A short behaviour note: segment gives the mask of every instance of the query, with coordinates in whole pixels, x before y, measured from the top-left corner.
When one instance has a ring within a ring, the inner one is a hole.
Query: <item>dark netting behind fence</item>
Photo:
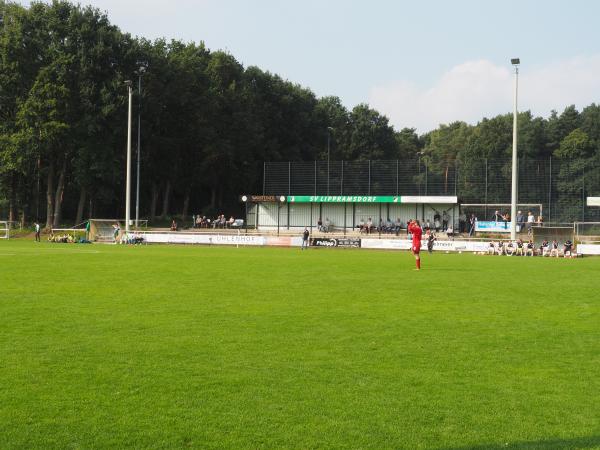
[[[270,162],[264,164],[264,195],[456,195],[460,203],[481,204],[506,204],[511,202],[511,160],[487,160],[483,159],[434,163],[419,159],[415,160],[373,161],[346,161]],[[589,162],[573,162],[549,158],[545,159],[523,159],[519,161],[519,204],[542,204],[545,222],[600,221],[600,208],[586,207],[586,196],[600,196],[600,164]]]

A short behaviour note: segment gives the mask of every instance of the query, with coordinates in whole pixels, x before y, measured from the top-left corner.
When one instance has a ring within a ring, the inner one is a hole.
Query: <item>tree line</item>
[[[122,217],[124,209],[126,140],[127,132],[127,92],[124,82],[131,79],[135,88],[134,118],[141,103],[141,216],[150,218],[189,215],[195,212],[210,214],[237,210],[239,193],[261,192],[263,161],[325,160],[329,141],[332,160],[404,160],[421,158],[432,171],[443,174],[453,164],[485,158],[508,158],[512,143],[512,116],[508,114],[482,120],[476,126],[457,121],[421,135],[412,127],[395,130],[386,117],[364,103],[347,110],[338,97],[317,97],[311,90],[254,66],[243,67],[229,52],[209,50],[204,44],[162,39],[152,41],[123,32],[97,9],[57,0],[50,4],[33,2],[29,7],[0,0],[0,215],[19,221],[43,220],[47,227],[80,222],[86,217]],[[600,106],[593,104],[579,111],[572,106],[545,119],[525,112],[519,114],[519,150],[522,158],[544,158],[551,155],[581,168],[600,168]],[[141,65],[148,67],[143,74],[141,92],[136,88]],[[134,120],[134,153],[136,147]]]

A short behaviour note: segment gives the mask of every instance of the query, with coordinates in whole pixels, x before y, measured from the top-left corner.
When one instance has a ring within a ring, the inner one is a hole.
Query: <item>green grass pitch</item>
[[[0,241],[0,448],[268,448],[545,449],[600,448],[600,258],[568,260],[447,254],[423,255],[423,271],[413,272],[414,261],[410,253],[355,250],[209,247],[36,244],[30,241]]]

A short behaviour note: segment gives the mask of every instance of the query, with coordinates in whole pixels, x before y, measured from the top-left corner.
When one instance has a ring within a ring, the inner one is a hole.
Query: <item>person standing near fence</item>
[[[529,236],[531,236],[533,232],[532,228],[535,222],[535,217],[531,211],[528,212],[527,223],[527,232]]]
[[[435,234],[430,230],[427,230],[426,234],[427,242],[427,248],[429,253],[431,254],[433,250],[434,244],[435,240],[436,242],[436,238]]]
[[[120,232],[120,225],[117,223],[116,222],[113,226],[113,233],[114,243],[117,244],[118,239]]]
[[[40,242],[41,241],[40,236],[40,228],[41,228],[39,223],[37,222],[36,221],[34,226],[35,230],[35,240],[36,242]]]
[[[469,220],[469,237],[470,237],[474,236],[477,219],[474,214],[471,214],[471,216]]]
[[[309,242],[309,238],[310,234],[308,228],[305,228],[302,239],[302,245],[301,250],[303,250],[308,247]]]

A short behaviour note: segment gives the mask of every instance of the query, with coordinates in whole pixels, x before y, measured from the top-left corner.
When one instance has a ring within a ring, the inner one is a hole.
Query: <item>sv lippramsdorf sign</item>
[[[356,195],[348,196],[338,196],[316,195],[314,196],[287,196],[287,202],[292,203],[405,203],[428,203],[451,204],[457,204],[457,196],[360,196]]]

